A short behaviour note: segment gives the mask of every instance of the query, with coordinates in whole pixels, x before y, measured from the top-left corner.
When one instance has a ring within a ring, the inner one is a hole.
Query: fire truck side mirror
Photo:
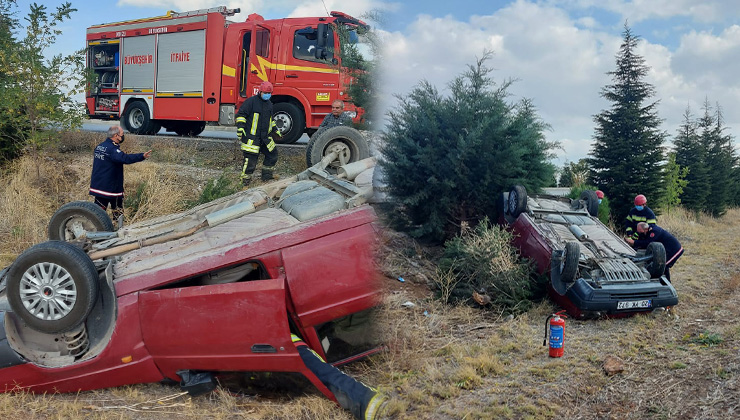
[[[318,24],[317,37],[317,49],[323,50],[326,48],[327,44],[328,24]],[[316,56],[320,59],[321,57]]]

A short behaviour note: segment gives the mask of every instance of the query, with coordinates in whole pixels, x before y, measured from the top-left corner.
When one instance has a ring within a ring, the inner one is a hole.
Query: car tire
[[[561,280],[565,283],[571,283],[575,281],[578,269],[578,265],[580,257],[580,245],[578,242],[570,241],[565,243],[565,252],[561,266]]]
[[[651,278],[658,278],[664,274],[666,266],[666,252],[662,243],[656,242],[652,242],[648,244],[646,251],[646,256],[650,256],[646,268]]]
[[[98,274],[94,264],[83,250],[70,243],[59,241],[48,241],[36,245],[23,252],[12,264],[7,274],[7,298],[12,311],[31,328],[43,333],[56,334],[74,329],[85,321],[97,299],[99,291]]]
[[[205,122],[195,121],[180,121],[174,125],[174,132],[180,136],[187,137],[194,137],[199,135],[205,130],[206,124]]]
[[[521,185],[515,185],[510,190],[506,205],[506,210],[512,217],[517,218],[521,213],[526,212],[527,208],[527,202],[528,198],[526,188]]]
[[[343,165],[361,160],[370,157],[369,148],[367,141],[359,131],[353,128],[344,126],[337,126],[323,131],[310,139],[306,151],[306,163],[309,168],[318,163],[333,150],[337,150],[340,154],[340,158],[329,164],[327,170],[332,173],[336,173],[338,167]]]
[[[76,201],[65,204],[57,210],[51,218],[48,227],[48,240],[72,241],[76,240],[85,232],[114,232],[113,224],[107,212],[94,203],[87,201]]]
[[[598,217],[599,204],[598,197],[595,191],[591,190],[584,190],[581,194],[580,199],[584,202],[587,211],[590,215],[594,217]]]
[[[276,125],[282,136],[272,136],[276,143],[281,144],[291,144],[296,142],[302,135],[306,124],[305,115],[302,109],[294,104],[289,102],[280,102],[273,105],[273,114],[272,118]]]
[[[148,107],[145,102],[137,100],[127,105],[123,118],[123,124],[127,131],[134,134],[141,135],[149,134],[153,130],[152,119],[151,121]]]

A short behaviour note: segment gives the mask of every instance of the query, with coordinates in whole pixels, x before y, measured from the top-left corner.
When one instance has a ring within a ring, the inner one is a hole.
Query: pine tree
[[[732,171],[736,159],[731,136],[725,133],[726,129],[721,108],[718,104],[715,113],[711,115],[711,106],[705,100],[705,115],[702,119],[700,125],[702,129],[702,141],[707,149],[707,159],[709,171],[709,189],[708,198],[705,206],[705,210],[717,218],[724,214],[730,201],[730,190],[732,179]]]
[[[682,168],[688,168],[688,173],[686,177],[687,185],[683,188],[683,192],[680,197],[682,206],[695,212],[704,210],[709,192],[710,180],[707,165],[707,151],[698,134],[698,124],[694,119],[689,107],[687,107],[683,115],[684,121],[679,128],[674,143],[676,155],[676,163]]]
[[[607,73],[612,76],[613,83],[604,87],[601,92],[601,96],[612,102],[611,108],[593,117],[596,124],[594,139],[594,144],[587,160],[591,169],[592,183],[601,186],[603,190],[611,199],[613,215],[618,220],[622,220],[627,214],[633,203],[633,199],[636,194],[645,194],[649,203],[660,203],[663,190],[663,179],[662,168],[664,157],[663,143],[668,135],[659,128],[662,121],[657,114],[657,101],[648,103],[649,99],[655,95],[655,88],[644,80],[650,69],[645,63],[644,58],[636,53],[639,38],[632,33],[626,23],[622,43],[616,57],[616,70]]]
[[[390,194],[395,200],[394,210],[390,215],[396,227],[409,232],[413,236],[434,241],[441,241],[458,233],[463,224],[475,225],[486,216],[496,214],[496,201],[500,194],[514,184],[522,184],[530,191],[534,192],[551,182],[555,167],[547,161],[552,157],[550,151],[555,145],[545,141],[543,131],[548,127],[539,117],[530,101],[524,100],[517,103],[506,102],[510,80],[498,86],[488,77],[491,70],[482,65],[491,55],[487,53],[464,73],[449,84],[450,96],[444,97],[428,82],[421,82],[407,97],[401,98],[399,107],[389,113],[390,121],[384,138],[383,159],[381,163]]]

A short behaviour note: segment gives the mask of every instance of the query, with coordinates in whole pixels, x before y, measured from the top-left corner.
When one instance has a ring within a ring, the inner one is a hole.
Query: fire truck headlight
[[[355,111],[348,111],[347,114],[351,119],[353,119],[357,117],[357,112]]]

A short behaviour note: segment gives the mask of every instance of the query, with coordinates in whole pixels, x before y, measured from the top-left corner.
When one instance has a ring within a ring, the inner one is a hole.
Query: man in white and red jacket
[[[123,214],[124,184],[124,172],[123,165],[142,161],[151,156],[152,150],[137,154],[127,154],[120,150],[120,144],[124,142],[124,132],[120,126],[111,126],[108,131],[108,138],[95,148],[89,194],[94,197],[95,203],[105,210],[110,205],[115,221]]]

